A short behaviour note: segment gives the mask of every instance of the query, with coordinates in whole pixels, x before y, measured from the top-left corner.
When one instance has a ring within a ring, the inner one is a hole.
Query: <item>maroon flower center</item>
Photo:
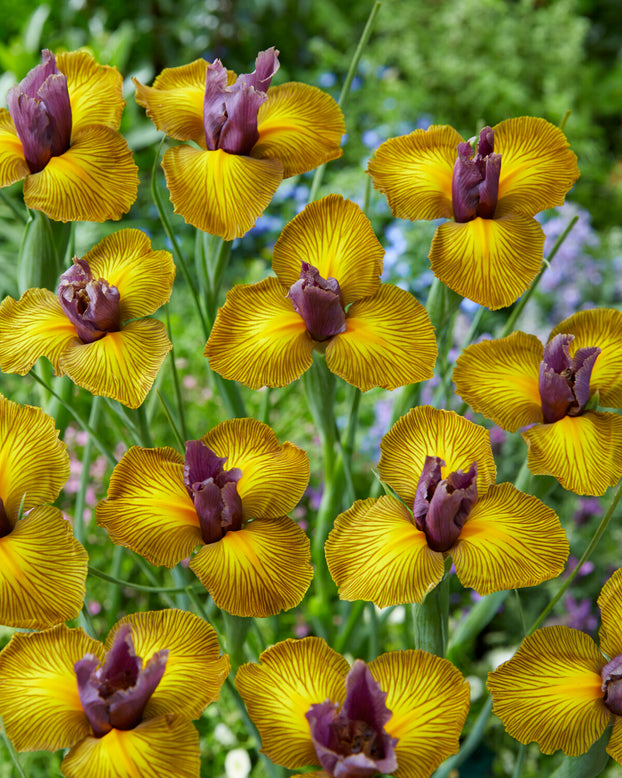
[[[273,47],[257,55],[255,72],[248,74],[241,74],[232,85],[227,85],[228,77],[227,70],[219,60],[208,66],[203,111],[206,142],[208,150],[222,149],[228,153],[247,156],[258,139],[257,120],[259,108],[267,99],[267,92],[272,78],[279,68],[278,51]]]
[[[13,528],[13,524],[10,520],[6,512],[2,498],[0,498],[0,539],[10,534]]]
[[[477,462],[473,462],[468,472],[459,470],[451,473],[444,480],[441,476],[441,467],[445,466],[445,462],[438,457],[426,456],[423,471],[417,485],[413,511],[415,522],[418,529],[425,532],[428,545],[433,551],[446,552],[454,545],[471,510],[477,499]]]
[[[141,722],[145,706],[158,685],[165,671],[169,651],[164,649],[157,652],[143,665],[142,659],[136,656],[131,631],[131,625],[125,623],[118,631],[102,666],[95,655],[88,653],[74,665],[81,705],[91,724],[95,737],[101,737],[113,729],[131,730]]]
[[[119,331],[121,327],[119,302],[120,296],[118,289],[101,278],[96,280],[93,276],[87,261],[76,257],[73,264],[60,278],[57,293],[61,305],[65,313],[76,328],[78,336],[85,344],[101,339],[106,333]]]
[[[51,157],[61,155],[69,148],[72,128],[72,115],[66,77],[57,68],[54,55],[48,50],[42,50],[42,63],[31,70],[23,80],[9,91],[7,98],[8,108],[23,148],[25,158],[32,174],[43,169]]]
[[[395,752],[396,739],[391,737],[385,730],[385,726],[392,716],[385,703],[387,693],[382,691],[378,683],[372,676],[366,663],[361,660],[356,660],[346,678],[346,697],[341,708],[329,699],[322,703],[312,705],[305,715],[309,723],[312,740],[322,768],[335,778],[370,778],[378,773],[393,773],[398,767]]]
[[[346,317],[341,292],[338,281],[334,278],[323,279],[319,274],[318,268],[302,261],[300,279],[290,287],[287,295],[292,301],[295,310],[303,319],[306,327],[313,340],[320,342],[328,340],[336,335],[346,331]]]
[[[622,655],[618,655],[608,663],[604,667],[601,672],[602,684],[602,690],[604,694],[604,700],[605,704],[611,712],[617,715],[622,715]]]
[[[465,141],[457,145],[458,157],[454,165],[452,180],[452,202],[454,217],[457,222],[467,222],[477,217],[492,219],[497,205],[499,180],[501,165],[501,155],[494,152],[494,132],[489,126],[480,131],[477,153],[473,157],[474,151],[471,145]]]
[[[539,391],[541,399],[544,424],[552,423],[568,416],[577,416],[582,413],[590,398],[590,380],[595,361],[600,353],[600,347],[587,347],[579,349],[571,359],[568,348],[574,339],[574,334],[558,334],[545,347],[539,370]]]
[[[189,494],[193,501],[199,520],[203,540],[207,545],[221,540],[227,532],[241,530],[243,519],[243,511],[241,499],[237,491],[237,483],[242,476],[242,471],[236,467],[226,471],[223,466],[228,459],[219,457],[201,441],[188,441],[186,445],[186,452],[184,468],[184,483]]]

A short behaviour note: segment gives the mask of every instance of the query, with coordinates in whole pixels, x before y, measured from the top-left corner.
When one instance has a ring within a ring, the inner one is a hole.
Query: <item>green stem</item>
[[[338,101],[339,106],[343,108],[346,99],[350,91],[352,82],[356,73],[361,57],[370,37],[376,17],[381,6],[381,2],[378,0],[372,7],[365,26],[350,64]],[[309,202],[314,201],[317,197],[318,192],[321,184],[326,163],[317,168],[315,172],[309,196]]]
[[[175,437],[177,441],[180,452],[185,452],[185,442],[188,438],[187,434],[183,434],[178,428],[170,408],[166,399],[158,388],[157,395],[160,400],[163,409]]]
[[[359,623],[366,603],[361,600],[356,600],[353,604],[347,603],[350,605],[349,614],[346,622],[342,629],[337,634],[334,643],[334,650],[341,654],[349,641],[351,635],[355,628]]]
[[[79,488],[76,498],[74,512],[73,533],[75,538],[84,546],[85,529],[84,512],[86,501],[86,492],[91,480],[90,473],[93,451],[93,438],[89,435],[83,450],[82,465]],[[91,405],[89,420],[88,424],[91,429],[96,429],[98,425],[101,408],[101,398],[94,395]]]
[[[207,317],[210,324],[215,320],[219,296],[223,278],[231,253],[232,241],[227,241],[220,239],[217,250],[213,255],[209,257],[209,262],[207,266],[208,294],[207,307]]]
[[[146,448],[153,448],[153,443],[144,403],[135,410],[137,422],[138,434],[139,438],[137,442],[142,446]]]
[[[566,111],[563,115],[558,125],[560,130],[564,131],[567,121],[571,114],[571,110],[566,110]]]
[[[28,220],[29,216],[28,211],[25,213],[18,208],[13,201],[13,199],[3,191],[0,189],[0,197],[10,209],[17,218],[20,221],[24,224],[26,224]]]
[[[174,354],[175,350],[174,347],[169,353],[173,383],[177,407],[179,424],[181,428],[182,442],[188,439],[185,418],[184,406],[179,378]],[[169,339],[173,343],[170,316],[169,304],[165,305],[166,313],[166,326]]]
[[[622,480],[621,480],[615,493],[612,501],[589,544],[573,570],[568,576],[556,594],[540,614],[529,630],[528,634],[530,634],[543,622],[546,617],[563,595],[580,571],[582,567],[589,558],[606,530],[622,497]]]
[[[438,585],[427,594],[421,604],[414,603],[412,607],[414,618],[414,647],[442,657],[446,654],[448,639],[449,607],[449,587],[450,581],[451,559],[448,555],[445,561],[445,570],[442,578]]]
[[[270,387],[264,387],[260,413],[260,420],[265,424],[269,424],[270,419],[271,399],[271,393],[272,391]]]
[[[189,588],[198,591],[204,588],[200,583],[183,585],[172,587],[152,586],[137,584],[131,581],[122,580],[117,577],[105,573],[89,564],[88,569],[89,574],[101,579],[118,587],[124,587],[139,591],[157,594],[168,593],[173,594],[183,592],[187,592]]]
[[[86,602],[83,606],[79,615],[79,624],[85,631],[88,635],[94,638],[98,637],[97,636],[91,619],[91,616],[88,610],[88,605],[87,607]]]
[[[0,718],[0,733],[12,760],[20,777],[23,778],[28,778],[19,760],[18,754],[7,734],[1,716]]]
[[[521,778],[524,759],[526,748],[525,744],[520,743],[519,746],[513,774],[513,778]]]

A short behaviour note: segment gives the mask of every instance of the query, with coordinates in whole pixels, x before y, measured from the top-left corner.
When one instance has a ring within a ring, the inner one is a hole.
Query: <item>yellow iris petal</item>
[[[267,425],[253,419],[245,418],[226,421],[218,425],[202,438],[203,442],[220,457],[227,457],[225,469],[240,468],[243,477],[237,482],[237,490],[241,499],[245,518],[275,518],[290,512],[300,500],[308,484],[310,468],[306,452],[289,442],[280,444],[274,431]]]
[[[453,218],[453,211],[451,202],[453,169],[457,154],[457,146],[463,139],[452,127],[445,125],[434,125],[426,130],[416,130],[408,135],[387,140],[378,149],[367,167],[376,189],[384,193],[395,216],[412,220],[422,219]]]
[[[444,569],[444,555],[428,548],[425,534],[418,530],[405,506],[393,497],[384,496],[378,499],[359,500],[347,511],[339,515],[325,545],[326,560],[332,577],[339,589],[341,599],[373,601],[380,608],[403,603],[421,602],[425,596],[442,578]]]
[[[40,172],[28,176],[24,185],[24,201],[29,208],[41,211],[56,221],[82,221],[103,222],[110,219],[117,220],[130,209],[136,198],[138,185],[137,168],[126,142],[121,135],[108,127],[101,125],[85,127],[73,134],[70,148],[60,156],[54,156]]]
[[[513,432],[525,425],[543,421],[539,386],[539,367],[543,357],[543,346],[535,336],[516,331],[503,339],[482,341],[466,348],[457,360],[453,375],[457,394],[477,412],[481,413],[506,430]]]
[[[477,489],[480,497],[485,494],[489,486],[495,482],[496,470],[490,444],[488,431],[453,412],[438,410],[429,406],[420,406],[411,410],[397,421],[380,442],[381,458],[377,468],[381,478],[391,486],[408,506],[413,506],[418,481],[421,476],[426,456],[439,456],[445,463],[441,477],[446,478],[448,474],[457,470],[468,471],[475,460],[478,464]]]
[[[606,750],[609,755],[620,764],[622,764],[622,718],[619,716],[615,716],[612,733],[609,740]]]
[[[601,496],[609,486],[615,486],[622,475],[622,416],[610,413],[591,412],[575,417],[565,417],[552,424],[539,424],[522,433],[528,447],[528,466],[531,472],[537,475],[553,475],[563,487],[578,494]]]
[[[328,699],[341,703],[345,697],[345,677],[350,669],[346,660],[326,644],[321,638],[310,637],[300,640],[287,640],[279,643],[263,652],[259,658],[260,664],[243,664],[236,674],[236,685],[261,736],[263,752],[273,761],[290,769],[311,765],[318,765],[319,761],[311,739],[308,721],[305,716],[311,705],[321,703]]]
[[[25,375],[41,356],[48,357],[58,375],[64,372],[60,366],[60,357],[70,343],[80,344],[75,327],[65,315],[55,294],[47,289],[29,289],[22,296],[19,301],[7,296],[0,306],[0,369],[4,372]]]
[[[280,282],[288,289],[300,278],[301,262],[306,262],[317,268],[321,277],[325,279],[332,277],[338,281],[345,307],[356,300],[374,295],[380,285],[384,252],[374,233],[369,220],[355,203],[334,193],[310,204],[285,227],[275,245],[273,252],[272,267]]]
[[[171,609],[156,611],[135,613],[121,619],[109,633],[105,648],[110,649],[118,629],[125,623],[131,624],[135,653],[142,658],[143,664],[157,652],[165,648],[169,651],[164,675],[148,701],[142,718],[151,718],[166,713],[179,714],[189,719],[197,719],[208,704],[219,698],[220,690],[229,672],[230,665],[228,655],[220,655],[218,636],[213,627],[197,616],[187,611]]]
[[[283,178],[304,173],[341,156],[340,140],[345,131],[343,113],[332,97],[313,86],[292,82],[269,88],[268,98],[259,108],[257,119],[258,139],[250,153],[253,158],[278,160],[282,164]]]
[[[620,628],[622,621],[622,569],[618,569],[611,576],[602,588],[598,601],[598,605],[601,615],[601,626],[599,632],[600,649],[608,656],[612,658],[622,654],[622,634]]]
[[[599,404],[604,407],[621,408],[622,402],[622,312],[612,309],[593,309],[580,312],[566,319],[552,330],[549,340],[559,333],[573,334],[575,338],[568,351],[573,357],[577,350],[585,347],[596,346],[602,349],[594,364],[590,378],[590,392],[599,391]]]
[[[511,212],[501,218],[489,219],[477,218],[464,223],[446,222],[438,228],[432,241],[429,257],[433,273],[455,292],[493,310],[509,306],[526,290],[541,268],[545,235],[537,221]]]
[[[181,67],[167,68],[156,78],[152,87],[143,86],[136,79],[132,79],[136,89],[136,102],[146,109],[146,113],[158,130],[175,139],[184,141],[193,140],[203,148],[206,146],[203,116],[203,108],[207,76],[207,61],[201,58]]]
[[[4,187],[23,179],[29,174],[30,170],[26,162],[22,145],[18,137],[8,110],[0,107],[0,187]]]
[[[82,607],[85,596],[88,556],[81,544],[73,538],[71,526],[63,517],[60,511],[50,506],[37,506],[16,523],[12,531],[0,539],[0,623],[8,626],[32,629],[43,629],[77,617]]]
[[[427,778],[442,761],[459,750],[459,739],[469,708],[469,686],[459,671],[448,661],[423,651],[393,651],[382,655],[369,664],[370,671],[383,690],[387,692],[386,705],[393,715],[385,726],[387,733],[398,740],[395,750],[398,766],[394,774],[398,778]]]
[[[150,315],[169,300],[175,275],[175,267],[170,253],[163,250],[153,251],[147,234],[137,229],[123,229],[105,237],[83,257],[89,264],[93,277],[105,279],[110,285],[118,288],[120,296],[120,313],[122,321]]]
[[[256,389],[264,385],[275,387],[287,385],[297,378],[311,366],[313,343],[301,316],[297,314],[278,280],[272,277],[255,284],[234,286],[227,294],[226,303],[219,311],[204,353],[209,359],[211,369],[228,379],[240,381],[251,388]]]
[[[508,483],[491,486],[484,497],[478,499],[471,511],[456,543],[450,551],[459,579],[464,586],[473,588],[481,595],[517,587],[534,586],[561,574],[569,552],[566,536],[554,511],[535,497],[520,492]]]
[[[96,510],[97,522],[106,529],[114,543],[131,548],[155,565],[163,565],[172,568],[203,542],[197,514],[183,482],[183,459],[173,448],[144,449],[133,446],[123,457],[114,469],[109,484],[107,498],[99,503]]]
[[[69,476],[69,460],[65,444],[58,439],[59,432],[56,428],[54,419],[43,412],[39,407],[21,406],[0,395],[0,498],[10,519],[15,519],[21,504],[25,512],[36,505],[54,501]]]
[[[43,632],[14,634],[6,648],[0,654],[0,713],[7,733],[17,750],[54,750],[71,746],[93,732],[79,700],[74,664],[88,653],[93,653],[103,662],[105,649],[100,642],[91,638],[81,629],[69,629],[62,624]]]
[[[181,716],[167,715],[141,722],[136,728],[125,731],[114,729],[101,738],[87,737],[75,746],[64,759],[61,765],[62,774],[67,778],[83,778],[90,775],[100,778],[156,778],[173,775],[177,778],[196,778],[200,770],[200,753],[199,736],[191,721]]]
[[[203,546],[191,561],[190,566],[212,597],[217,606],[236,616],[266,617],[297,606],[305,595],[313,576],[313,569],[310,564],[310,544],[307,537],[297,524],[287,517],[257,519],[251,522],[243,530],[228,532],[220,541]]]
[[[562,626],[542,628],[525,639],[513,658],[488,675],[488,686],[493,698],[493,711],[502,721],[508,733],[524,744],[535,741],[543,753],[550,754],[561,748],[566,755],[575,756],[584,753],[602,734],[612,716],[604,704],[600,671],[606,662],[589,636],[582,632]]]
[[[70,343],[60,357],[60,367],[74,382],[94,394],[113,398],[132,408],[138,408],[145,399],[151,388],[160,367],[172,345],[167,336],[163,323],[152,319],[142,319],[129,322],[118,332],[109,332],[102,338],[86,345],[80,341]]]
[[[432,378],[437,353],[436,340],[427,311],[410,293],[390,284],[381,284],[374,296],[354,302],[346,314],[346,331],[331,339],[326,349],[326,363],[329,369],[363,391],[377,386],[391,390],[397,387]]]
[[[543,119],[532,117],[520,117],[503,121],[494,127],[494,152],[501,154],[501,169],[499,181],[498,201],[495,218],[511,212],[530,217],[543,210],[563,204],[566,195],[579,176],[576,156],[569,148],[568,141],[560,129]]]
[[[88,125],[103,125],[113,130],[118,130],[125,101],[122,96],[122,76],[116,68],[108,66],[100,66],[90,54],[84,51],[74,51],[59,54],[56,58],[57,67],[67,78],[67,86],[71,103],[72,137]]]
[[[283,177],[281,163],[277,160],[259,159],[231,154],[221,150],[211,151],[202,151],[186,145],[181,145],[170,149],[165,153],[162,163],[175,213],[182,215],[186,222],[210,234],[229,240],[242,236],[254,226],[256,220],[269,204]]]

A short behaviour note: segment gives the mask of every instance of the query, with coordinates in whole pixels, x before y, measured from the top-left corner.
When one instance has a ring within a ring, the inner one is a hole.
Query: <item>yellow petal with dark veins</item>
[[[23,179],[29,174],[30,170],[26,162],[22,145],[18,137],[8,110],[0,107],[0,187],[4,187]]]

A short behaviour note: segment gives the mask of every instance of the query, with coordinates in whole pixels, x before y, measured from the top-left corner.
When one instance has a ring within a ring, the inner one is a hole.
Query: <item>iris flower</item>
[[[393,285],[380,283],[384,251],[376,239],[369,221],[356,204],[337,195],[329,195],[321,200],[311,203],[286,226],[274,247],[273,266],[276,275],[255,284],[235,286],[228,294],[226,304],[220,309],[205,351],[211,368],[226,378],[239,381],[255,389],[263,385],[275,387],[287,385],[311,367],[314,349],[325,353],[328,369],[363,391],[377,386],[389,389],[431,378],[437,353],[434,332],[427,313],[411,294]]]
[[[345,129],[342,112],[333,98],[313,86],[292,82],[271,88],[270,83],[279,66],[278,53],[273,47],[258,54],[254,73],[237,76],[216,59],[212,64],[201,58],[185,66],[165,69],[155,80],[153,87],[146,87],[135,80],[137,102],[144,107],[158,130],[177,140],[193,142],[197,145],[179,145],[166,151],[162,163],[175,213],[181,214],[186,222],[206,232],[230,240],[248,232],[268,205],[282,180],[308,171],[341,155],[340,141]]]
[[[461,583],[483,595],[506,589],[536,585],[560,574],[569,553],[568,543],[555,512],[534,497],[520,492],[511,483],[495,484],[495,467],[487,430],[454,413],[420,405],[398,420],[383,438],[378,473],[397,495],[358,501],[336,520],[325,547],[328,566],[342,599],[372,601],[379,607],[419,601],[443,578],[445,555],[450,555]]]
[[[583,495],[601,495],[622,477],[622,416],[592,409],[599,406],[622,409],[622,313],[612,309],[594,309],[575,314],[555,326],[545,347],[535,336],[518,331],[503,339],[486,341],[469,346],[458,359],[454,373],[456,391],[471,407],[510,432],[531,424],[522,434],[528,446],[528,466],[532,473],[553,475],[564,488]]]
[[[264,617],[294,607],[301,601],[312,579],[308,538],[296,523],[285,515],[298,503],[308,483],[309,465],[306,453],[288,441],[281,445],[271,427],[246,417],[221,423],[197,441],[188,441],[184,458],[172,448],[131,448],[115,468],[111,477],[107,498],[97,506],[97,523],[106,528],[114,543],[128,547],[145,557],[151,564],[172,567],[200,547],[189,564],[219,607],[235,615]]]
[[[0,369],[4,372],[26,374],[41,356],[49,358],[57,375],[68,375],[74,383],[95,394],[113,398],[132,408],[140,406],[151,388],[161,364],[172,347],[162,322],[147,317],[169,300],[175,273],[171,255],[165,251],[153,251],[147,235],[136,229],[125,229],[106,237],[81,259],[75,258],[74,265],[61,276],[56,295],[47,289],[28,289],[18,301],[8,296],[0,306]]]
[[[216,630],[194,614],[176,609],[132,614],[123,618],[112,628],[105,645],[87,635],[82,629],[69,629],[63,624],[41,633],[16,633],[0,655],[0,714],[9,737],[19,751],[70,749],[60,767],[65,778],[93,776],[100,778],[161,778],[167,774],[182,778],[200,778],[200,750],[198,733],[192,723],[210,702],[217,699],[229,671],[229,657],[220,654]]]
[[[84,549],[73,537],[70,523],[65,520],[59,510],[47,504],[55,500],[69,475],[69,460],[64,443],[60,442],[54,420],[39,408],[19,405],[0,396],[0,624],[18,628],[43,629],[77,616],[83,604],[87,571],[87,555]]]
[[[26,205],[58,221],[86,221],[101,222],[111,219],[120,219],[130,208],[136,198],[138,183],[137,168],[126,142],[118,132],[123,107],[121,74],[114,67],[100,66],[88,52],[79,51],[59,54],[57,58],[48,50],[42,50],[42,63],[32,69],[24,79],[9,91],[7,98],[9,110],[0,108],[0,188],[24,179],[24,200]]]
[[[617,570],[605,584],[598,600],[602,621],[599,633],[600,649],[586,633],[560,625],[542,628],[525,638],[515,655],[488,676],[488,684],[493,700],[493,710],[501,719],[508,733],[523,743],[536,742],[543,753],[550,754],[559,749],[569,756],[577,756],[586,752],[613,721],[613,729],[606,751],[614,759],[622,765],[622,570]]]
[[[258,664],[245,664],[237,671],[236,684],[261,737],[262,751],[273,761],[292,770],[309,765],[321,767],[324,772],[313,774],[318,776],[370,778],[378,773],[395,775],[399,778],[426,778],[446,758],[459,750],[458,740],[469,708],[469,687],[458,670],[448,661],[423,651],[397,651],[383,654],[368,664],[357,658],[352,666],[320,638],[311,637],[300,640],[288,639],[262,652]]]
[[[575,157],[562,131],[541,118],[519,117],[481,130],[476,152],[451,126],[438,125],[387,141],[380,146],[367,167],[377,189],[384,193],[395,216],[412,220],[450,219],[438,228],[432,242],[429,258],[435,275],[452,290],[493,310],[510,305],[524,292],[540,269],[545,236],[540,226],[533,218],[539,211],[563,204],[565,196],[579,176]]]

